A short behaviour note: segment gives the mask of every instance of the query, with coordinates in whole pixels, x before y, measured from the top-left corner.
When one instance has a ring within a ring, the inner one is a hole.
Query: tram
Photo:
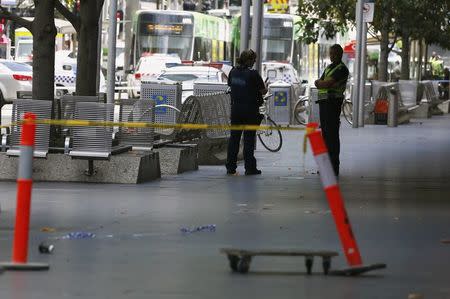
[[[131,46],[130,65],[135,66],[142,56],[157,54],[177,55],[181,60],[208,61],[219,61],[229,59],[231,49],[230,38],[230,25],[227,20],[217,17],[189,11],[153,10],[138,10],[135,15],[131,35]]]

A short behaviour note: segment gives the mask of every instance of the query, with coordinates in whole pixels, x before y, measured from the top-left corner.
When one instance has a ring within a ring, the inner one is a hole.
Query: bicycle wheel
[[[294,117],[297,123],[302,125],[306,125],[308,117],[308,100],[304,99],[299,99],[295,105],[293,112],[294,113]]]
[[[265,129],[257,131],[257,134],[260,141],[264,147],[268,150],[272,152],[276,152],[280,150],[282,145],[282,137],[281,132],[279,129],[273,128],[271,129]],[[277,125],[270,117],[266,117],[268,118],[262,120],[261,125],[265,126],[269,126],[276,127]]]
[[[344,115],[344,117],[351,126],[353,124],[353,120],[352,116],[353,108],[352,102],[350,100],[346,99],[347,100],[344,100],[342,107],[342,111]]]

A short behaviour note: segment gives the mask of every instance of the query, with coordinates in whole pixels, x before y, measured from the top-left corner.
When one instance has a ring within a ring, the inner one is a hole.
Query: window
[[[22,63],[12,62],[2,61],[4,62],[0,62],[1,64],[5,66],[12,71],[21,72],[32,72],[32,68],[30,65]]]

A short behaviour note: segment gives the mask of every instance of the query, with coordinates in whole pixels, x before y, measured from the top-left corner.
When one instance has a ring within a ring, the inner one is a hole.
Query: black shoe
[[[235,175],[236,174],[236,170],[227,170],[227,175]]]
[[[246,175],[260,175],[262,173],[261,170],[255,169],[254,170],[248,171],[246,169],[245,174]]]

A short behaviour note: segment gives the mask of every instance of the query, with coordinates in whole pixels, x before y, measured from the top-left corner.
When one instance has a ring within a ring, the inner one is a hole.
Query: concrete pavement
[[[281,152],[273,154],[260,148],[257,152],[258,163],[264,175],[249,177],[228,177],[223,167],[205,166],[196,171],[176,176],[167,176],[157,181],[140,185],[122,185],[38,183],[34,187],[29,261],[49,262],[51,271],[37,273],[7,272],[0,276],[0,298],[234,298],[340,298],[344,299],[375,298],[407,298],[410,293],[423,294],[424,298],[450,298],[450,245],[442,244],[439,239],[450,238],[450,116],[446,115],[393,128],[370,126],[356,130],[343,123],[342,132],[342,165],[340,183],[349,215],[364,261],[368,263],[385,262],[389,268],[356,278],[323,276],[317,259],[314,268],[317,274],[306,276],[303,258],[282,257],[278,258],[258,257],[253,260],[249,275],[231,274],[226,258],[219,253],[220,247],[325,249],[338,251],[341,255],[334,259],[332,267],[338,268],[346,265],[339,241],[310,150],[305,158],[301,153],[302,133],[283,133],[285,141]],[[0,260],[10,260],[15,208],[15,183],[0,182]],[[179,228],[216,223],[216,232],[200,232],[184,235]],[[95,239],[69,240],[60,238],[73,231],[94,232]],[[38,254],[38,244],[44,240],[56,245],[52,255]],[[55,233],[41,232],[44,227],[55,228]]]

